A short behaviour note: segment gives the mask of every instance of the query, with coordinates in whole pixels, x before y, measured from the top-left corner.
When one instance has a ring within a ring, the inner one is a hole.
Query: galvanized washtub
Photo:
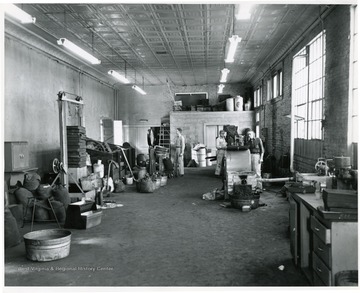
[[[29,260],[36,261],[50,261],[67,257],[70,252],[71,232],[67,230],[57,229],[48,229],[46,230],[42,230],[30,232],[24,235],[24,239],[26,252],[26,256]]]

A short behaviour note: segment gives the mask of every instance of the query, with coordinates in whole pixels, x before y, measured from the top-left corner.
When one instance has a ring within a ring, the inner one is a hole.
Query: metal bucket
[[[24,239],[26,252],[26,256],[29,260],[36,261],[50,261],[67,257],[70,252],[71,232],[67,230],[57,229],[50,229],[48,230],[42,230],[30,232],[24,235]]]
[[[232,198],[230,199],[231,201],[232,207],[239,209],[242,209],[243,206],[250,206],[252,210],[258,208],[259,204],[259,198],[244,199],[240,199]]]
[[[167,176],[161,176],[160,182],[160,186],[162,187],[166,185],[167,183]]]
[[[161,187],[161,179],[160,178],[156,178],[154,183],[155,189],[157,189]]]

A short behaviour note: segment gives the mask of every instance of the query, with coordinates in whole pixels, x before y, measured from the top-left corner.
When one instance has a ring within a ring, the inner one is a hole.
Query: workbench
[[[329,212],[324,210],[324,204],[319,191],[305,194],[299,193],[286,192],[290,203],[289,217],[290,227],[290,245],[291,251],[295,265],[299,266],[312,284],[318,286],[335,286],[335,276],[338,272],[352,270],[358,270],[358,232],[357,213]]]

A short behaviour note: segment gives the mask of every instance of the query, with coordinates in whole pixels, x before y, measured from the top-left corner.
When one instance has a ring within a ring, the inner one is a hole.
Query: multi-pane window
[[[261,89],[261,85],[257,90],[254,91],[254,107],[259,107],[262,103]]]
[[[323,139],[322,125],[324,102],[325,66],[325,31],[323,31],[297,53],[293,58],[293,75],[292,79],[293,88],[292,101],[294,105],[295,129],[295,138],[312,139]]]
[[[358,32],[357,15],[357,6],[354,5],[351,9],[352,9],[352,26],[351,30],[352,38],[351,46],[350,63],[350,70],[351,86],[350,84],[351,92],[351,98],[352,100],[350,104],[351,106],[350,112],[351,110],[351,142],[358,142],[359,138],[359,128],[358,113],[359,109],[358,98],[358,40],[357,36]]]
[[[272,82],[270,78],[268,81],[267,79],[267,101],[271,100],[272,98]]]
[[[255,132],[257,137],[260,137],[260,114],[258,111],[256,114],[255,121],[256,119],[255,125],[256,123],[256,127]]]
[[[272,98],[276,98],[277,97],[282,96],[282,72],[283,71],[279,70],[272,76]]]

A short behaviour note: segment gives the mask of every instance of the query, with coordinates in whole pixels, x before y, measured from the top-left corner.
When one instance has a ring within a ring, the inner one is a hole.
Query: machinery
[[[330,168],[329,167],[328,163],[330,160],[323,158],[318,158],[318,160],[316,164],[315,163],[315,167],[316,173],[320,176],[327,176]]]
[[[358,179],[357,170],[353,170],[351,165],[350,162],[350,157],[346,157],[340,156],[342,157],[334,157],[334,159],[335,167],[334,165],[335,170],[334,174],[336,178],[336,188],[339,189],[352,189],[357,190],[357,181]]]

